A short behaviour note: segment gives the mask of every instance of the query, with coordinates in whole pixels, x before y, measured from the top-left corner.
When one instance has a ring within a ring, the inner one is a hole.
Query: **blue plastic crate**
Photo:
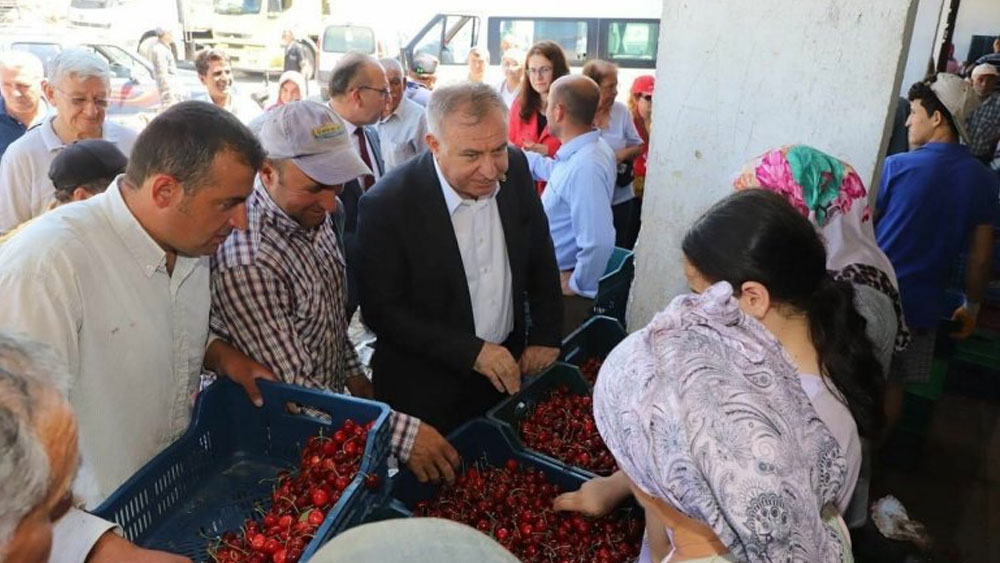
[[[386,484],[390,445],[389,408],[383,404],[279,383],[258,382],[266,405],[258,409],[250,403],[243,388],[224,378],[208,387],[198,397],[188,430],[123,484],[94,513],[121,526],[126,538],[141,546],[184,555],[195,561],[207,561],[208,538],[240,528],[247,517],[255,517],[254,507],[269,508],[273,481],[279,470],[297,468],[302,445],[321,430],[328,434],[350,419],[363,425],[374,419],[359,472],[379,475]],[[377,491],[367,490],[359,473],[342,495],[303,552],[303,562],[330,538],[362,520],[385,500],[389,487],[385,484]],[[289,413],[284,406],[290,402],[310,408],[297,414]]]
[[[560,360],[579,367],[589,358],[596,357],[602,360],[628,335],[622,325],[617,319],[606,316],[595,316],[590,319],[563,340]]]
[[[556,485],[565,491],[576,491],[589,477],[567,470],[564,465],[555,463],[523,450],[515,445],[497,423],[483,418],[478,418],[466,423],[448,436],[448,440],[462,457],[465,466],[481,463],[492,466],[502,465],[509,459],[513,458],[523,465],[537,468],[545,474],[549,482]],[[441,485],[420,482],[410,470],[403,470],[396,478],[392,488],[392,497],[401,502],[406,509],[412,511],[418,502],[432,499]]]
[[[394,519],[412,517],[412,512],[404,505],[399,501],[393,500],[371,512],[364,520],[363,524],[371,523]]]
[[[487,417],[501,427],[514,447],[525,450],[535,456],[568,471],[582,476],[587,479],[595,477],[595,473],[526,447],[520,438],[518,430],[521,422],[534,408],[539,402],[547,398],[552,391],[563,385],[567,386],[572,393],[579,395],[590,395],[591,391],[589,385],[576,368],[568,364],[556,364],[541,374],[516,394],[506,399],[488,412]]]
[[[616,247],[609,261],[604,274],[600,279],[594,309],[594,315],[606,315],[617,319],[624,324],[628,299],[635,271],[634,260],[634,253],[626,249]]]

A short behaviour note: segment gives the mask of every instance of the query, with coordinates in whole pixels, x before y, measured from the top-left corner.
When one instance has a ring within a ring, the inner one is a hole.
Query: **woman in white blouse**
[[[613,219],[616,232],[616,246],[631,249],[637,237],[638,224],[634,219],[632,208],[634,201],[632,162],[643,150],[644,143],[635,126],[627,107],[620,102],[615,101],[618,91],[618,70],[615,64],[602,60],[596,59],[588,62],[583,69],[583,74],[594,80],[600,88],[600,98],[594,124],[602,133],[602,137],[614,150],[618,164],[618,176],[612,200]]]

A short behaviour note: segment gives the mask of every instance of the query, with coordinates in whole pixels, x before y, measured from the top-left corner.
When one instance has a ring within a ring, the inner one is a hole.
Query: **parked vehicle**
[[[114,41],[147,56],[148,45],[155,40],[154,30],[159,27],[173,31],[178,58],[193,60],[196,51],[208,47],[222,48],[230,57],[234,69],[253,72],[279,73],[283,70],[284,50],[279,41],[284,28],[297,31],[298,41],[306,48],[309,69],[315,69],[319,50],[318,46],[324,18],[330,14],[330,0],[71,0],[68,18],[70,26],[79,29],[99,29]]]
[[[654,72],[658,48],[659,18],[663,5],[655,0],[620,0],[612,4],[576,3],[572,8],[523,0],[511,0],[496,5],[489,10],[469,9],[467,4],[460,4],[450,11],[442,11],[432,16],[403,48],[403,56],[410,66],[416,53],[428,53],[439,59],[437,84],[445,84],[466,79],[468,52],[475,46],[485,47],[490,53],[490,66],[486,76],[489,82],[499,82],[502,78],[500,64],[504,47],[509,43],[524,50],[540,40],[552,40],[561,45],[572,68],[582,66],[588,59],[601,58],[619,65],[619,97],[624,98],[633,79],[640,75]]]

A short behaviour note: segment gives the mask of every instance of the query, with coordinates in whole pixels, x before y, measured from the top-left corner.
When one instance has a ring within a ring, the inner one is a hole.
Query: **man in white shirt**
[[[205,86],[212,103],[236,115],[246,125],[263,112],[262,108],[253,100],[236,92],[233,86],[233,74],[229,58],[221,49],[210,48],[198,52],[195,59],[195,67],[200,81]]]
[[[357,268],[358,260],[356,235],[358,200],[385,172],[378,132],[371,125],[377,122],[385,109],[390,93],[385,71],[375,57],[358,53],[349,53],[341,58],[332,71],[329,86],[331,108],[340,117],[352,138],[353,146],[372,173],[346,183],[340,197],[344,213],[343,240],[347,265],[348,293],[347,310],[348,318],[352,317],[358,306]]]
[[[69,399],[78,418],[82,465],[73,490],[87,508],[94,508],[144,464],[182,434],[189,424],[191,406],[203,367],[239,381],[258,405],[261,397],[254,381],[258,377],[273,379],[273,374],[223,341],[209,338],[210,279],[208,258],[235,228],[246,228],[246,201],[264,154],[251,132],[230,114],[210,104],[192,101],[176,104],[155,118],[139,137],[125,174],[100,195],[44,214],[0,248],[1,329],[21,333],[53,347],[69,369]],[[178,561],[174,556],[141,550],[114,534],[114,525],[74,508],[57,525],[51,562]]]
[[[384,58],[379,61],[385,71],[389,86],[390,96],[382,117],[376,126],[378,133],[387,171],[405,162],[423,151],[426,147],[425,137],[427,128],[424,108],[405,96],[406,78],[399,62],[393,58]]]
[[[45,212],[54,199],[54,186],[47,175],[52,161],[67,144],[86,138],[102,138],[116,145],[125,155],[129,155],[136,138],[136,133],[105,119],[110,92],[110,68],[105,60],[90,52],[80,49],[70,49],[60,53],[50,63],[49,79],[44,86],[45,96],[56,109],[56,114],[46,119],[8,147],[0,162],[0,235],[11,231],[19,224]]]

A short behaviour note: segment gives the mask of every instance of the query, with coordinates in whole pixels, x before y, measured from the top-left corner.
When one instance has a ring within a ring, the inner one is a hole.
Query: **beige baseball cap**
[[[287,103],[271,110],[267,115],[258,138],[269,159],[289,159],[304,173],[314,180],[325,185],[338,185],[372,173],[355,150],[353,142],[342,120],[326,104],[306,100]]]
[[[979,105],[979,99],[970,83],[957,75],[946,73],[939,73],[930,87],[941,102],[951,114],[955,126],[962,140],[969,142],[969,137],[965,125],[966,120]]]

